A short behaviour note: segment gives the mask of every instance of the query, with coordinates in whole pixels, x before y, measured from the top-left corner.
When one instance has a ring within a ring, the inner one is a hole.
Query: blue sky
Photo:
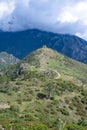
[[[87,40],[87,4],[87,0],[0,0],[0,29],[6,31],[16,31],[23,30],[31,28],[35,28],[53,32],[62,33],[68,33],[77,35]]]

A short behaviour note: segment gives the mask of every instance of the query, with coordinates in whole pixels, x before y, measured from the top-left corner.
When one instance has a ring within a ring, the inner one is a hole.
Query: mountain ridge
[[[41,47],[43,48],[38,49],[35,51],[34,51],[24,58],[23,61],[29,63],[29,64],[37,67],[37,68],[39,67],[49,69],[49,68],[55,70],[59,70],[57,71],[65,73],[65,75],[69,75],[70,77],[70,72],[71,72],[71,76],[75,77],[76,75],[78,79],[80,77],[82,73],[84,73],[81,78],[80,80],[83,79],[82,81],[84,82],[84,78],[86,82],[87,75],[86,74],[87,69],[87,65],[84,64],[80,62],[78,62],[64,55],[59,53],[55,50],[52,49],[45,46]],[[64,69],[65,67],[65,71]],[[70,71],[72,70],[72,72]],[[77,73],[74,73],[75,72]]]
[[[72,35],[64,34],[60,34],[49,32],[42,31],[34,29],[32,29],[30,30],[18,32],[0,32],[0,42],[1,46],[0,51],[6,51],[10,53],[11,53],[17,57],[22,58],[26,56],[29,53],[37,49],[42,47],[44,45],[58,51],[59,52],[71,58],[87,64],[87,41],[84,40],[76,36]]]
[[[18,61],[19,63],[19,59],[12,55],[13,54],[9,54],[6,52],[1,52],[0,55],[0,70],[5,68],[11,65],[13,65],[17,63]]]

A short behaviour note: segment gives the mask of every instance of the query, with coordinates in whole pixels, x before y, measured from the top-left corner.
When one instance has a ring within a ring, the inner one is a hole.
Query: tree
[[[52,80],[51,82],[50,80],[46,85],[45,89],[47,92],[47,98],[50,99],[52,95],[52,91],[54,87],[53,84]]]

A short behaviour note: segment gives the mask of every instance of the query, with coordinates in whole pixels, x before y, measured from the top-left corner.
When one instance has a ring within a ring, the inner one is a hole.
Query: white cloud
[[[35,28],[40,29],[47,30],[60,33],[67,33],[76,34],[86,39],[87,39],[86,34],[87,30],[86,25],[87,27],[87,14],[86,16],[87,8],[87,0],[48,0],[38,0],[40,1],[32,0],[0,0],[0,29],[1,29],[5,31],[13,31],[22,30],[30,28]]]
[[[62,23],[66,23],[64,22],[70,23],[77,22],[78,21],[78,17],[69,12],[65,11],[64,12],[60,14],[60,17],[59,15],[57,20]]]
[[[76,9],[78,12],[87,11],[87,2],[85,1],[86,2],[83,1],[81,2],[79,2],[76,7]]]
[[[14,8],[15,8],[14,3],[13,1],[9,2],[8,3],[4,1],[5,2],[1,2],[0,5],[0,19],[2,19],[7,16],[11,14],[13,12]]]

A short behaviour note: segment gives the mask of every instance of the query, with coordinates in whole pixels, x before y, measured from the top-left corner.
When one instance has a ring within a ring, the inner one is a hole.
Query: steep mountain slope
[[[38,67],[49,69],[53,70],[57,70],[59,72],[63,74],[61,75],[66,75],[68,78],[68,75],[74,77],[72,78],[76,78],[80,80],[84,83],[85,82],[87,82],[87,65],[81,63],[71,59],[65,56],[60,54],[56,51],[54,51],[50,49],[45,46],[42,47],[44,48],[39,49],[36,51],[35,51],[25,58],[24,57],[24,62],[26,62],[30,64],[31,65]]]
[[[87,76],[87,65],[77,62],[57,53],[57,52],[44,46],[43,48],[37,50],[26,57],[19,63],[16,65],[7,69],[0,78],[0,124],[4,126],[3,127],[8,129],[12,128],[15,130],[23,129],[36,130],[70,130],[86,130],[87,128],[87,80],[86,82]]]
[[[70,35],[57,34],[43,31],[35,30],[26,30],[28,31],[16,32],[11,33],[9,32],[0,32],[0,51],[6,51],[10,53],[11,53],[17,57],[22,58],[28,54],[28,53],[33,51],[34,50],[43,46],[44,44],[49,47],[56,50],[61,53],[66,55],[67,56],[79,61],[84,62],[82,63],[87,63],[87,41],[84,40],[76,36]]]
[[[9,54],[5,52],[1,52],[0,55],[0,70],[4,68],[9,66],[10,65],[16,64],[19,60],[19,59],[10,54]]]

